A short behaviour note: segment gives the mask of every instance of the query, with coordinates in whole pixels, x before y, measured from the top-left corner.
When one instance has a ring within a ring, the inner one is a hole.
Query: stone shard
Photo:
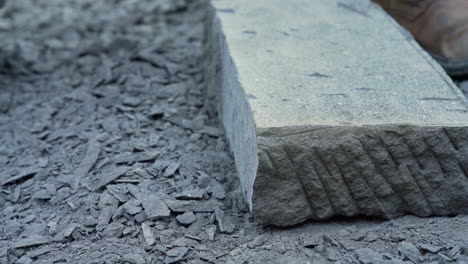
[[[407,213],[423,216],[468,213],[468,102],[438,64],[379,7],[368,0],[294,0],[290,1],[272,0],[266,7],[263,2],[219,0],[214,2],[217,10],[233,10],[233,12],[218,12],[218,16],[207,22],[211,29],[206,38],[206,53],[210,61],[206,69],[207,93],[219,106],[221,119],[235,159],[244,197],[258,222],[268,225],[289,226],[311,219],[322,220],[337,216],[350,216],[363,215],[390,218]]]
[[[5,180],[1,183],[1,187],[2,186],[14,183],[19,181],[23,181],[32,177],[38,173],[39,172],[38,168],[34,167],[29,167],[24,169],[23,169],[14,176]]]
[[[92,168],[96,162],[98,158],[100,151],[100,144],[94,137],[90,137],[88,141],[88,145],[86,153],[84,157],[84,158],[76,169],[75,172],[75,176],[81,178],[82,178],[87,175],[87,174]]]
[[[141,202],[146,214],[149,219],[157,219],[169,216],[171,211],[169,209],[165,202],[164,202],[160,196],[156,195],[147,195],[147,196],[143,198]]]
[[[143,235],[148,246],[152,246],[155,242],[156,244],[156,239],[154,236],[154,234],[150,226],[150,223],[148,222],[144,222],[141,224]]]
[[[126,173],[129,169],[129,167],[123,166],[119,167],[113,167],[108,171],[98,176],[100,176],[99,182],[92,187],[94,191],[98,190],[110,183],[114,181]]]
[[[146,162],[154,160],[159,156],[160,152],[158,151],[147,151],[147,152],[127,153],[121,154],[114,158],[114,162],[117,164],[129,163],[138,162]]]
[[[191,189],[189,190],[185,190],[181,193],[176,195],[175,198],[181,200],[198,200],[202,199],[205,193],[205,191],[200,189]]]
[[[166,257],[164,261],[165,264],[169,264],[178,262],[181,260],[182,260],[189,250],[187,247],[176,247],[166,252]]]
[[[12,99],[12,97],[11,93],[2,91],[2,93],[0,93],[0,113],[7,113],[10,107]]]
[[[191,212],[186,212],[176,217],[177,220],[180,224],[185,225],[189,225],[196,221],[196,216]]]
[[[32,235],[32,236],[22,239],[15,243],[12,247],[15,248],[24,248],[42,245],[50,242],[50,240],[49,238],[38,235]]]

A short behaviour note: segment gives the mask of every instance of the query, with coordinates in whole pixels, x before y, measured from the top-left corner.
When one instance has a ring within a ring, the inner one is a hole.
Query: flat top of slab
[[[398,124],[456,126],[468,125],[468,105],[463,95],[438,65],[380,8],[367,0],[267,0],[215,0],[214,4],[217,9],[234,63],[237,67],[240,82],[251,105],[257,127],[274,127],[320,125],[375,125]]]

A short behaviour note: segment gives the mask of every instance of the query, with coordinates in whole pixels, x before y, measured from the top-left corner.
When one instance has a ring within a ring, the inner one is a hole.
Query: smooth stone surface
[[[347,0],[337,1],[303,0],[281,1],[216,0],[214,4],[219,18],[212,21],[212,30],[208,35],[213,56],[206,75],[211,79],[209,95],[217,96],[222,121],[235,159],[245,199],[259,222],[282,226],[293,225],[309,219],[327,219],[336,215],[347,216],[365,215],[389,218],[408,213],[424,216],[468,213],[468,103],[460,91],[443,71],[402,28],[377,6],[366,0]]]

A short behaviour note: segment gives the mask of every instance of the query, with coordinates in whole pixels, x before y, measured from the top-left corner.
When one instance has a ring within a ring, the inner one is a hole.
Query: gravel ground
[[[232,263],[388,263],[468,263],[468,215],[425,219],[409,216],[387,221],[376,219],[335,219],[324,222],[310,222],[294,228],[283,229],[256,226],[241,197],[231,156],[214,108],[205,102],[203,38],[205,32],[204,23],[209,13],[208,1],[150,0],[49,0],[45,1],[17,0],[7,2],[0,13],[0,263]]]

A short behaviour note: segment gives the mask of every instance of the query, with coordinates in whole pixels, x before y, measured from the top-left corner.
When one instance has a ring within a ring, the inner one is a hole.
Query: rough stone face
[[[466,127],[456,128],[400,126],[389,127],[360,127],[320,128],[304,130],[299,129],[293,133],[284,134],[277,136],[258,136],[259,152],[259,168],[255,179],[253,201],[255,216],[263,223],[279,225],[287,225],[309,219],[324,220],[336,215],[345,216],[366,215],[390,218],[407,213],[411,213],[419,216],[444,215],[468,212],[468,131]]]
[[[352,216],[363,215],[390,218],[407,213],[423,216],[468,213],[468,104],[463,95],[438,65],[387,15],[378,7],[367,0],[345,1],[273,0],[266,6],[259,2],[218,0],[214,2],[219,16],[211,22],[212,30],[208,39],[212,57],[206,75],[211,82],[208,92],[219,104],[220,114],[235,160],[245,199],[259,223],[283,226],[293,225],[309,219],[323,220],[336,216]]]

